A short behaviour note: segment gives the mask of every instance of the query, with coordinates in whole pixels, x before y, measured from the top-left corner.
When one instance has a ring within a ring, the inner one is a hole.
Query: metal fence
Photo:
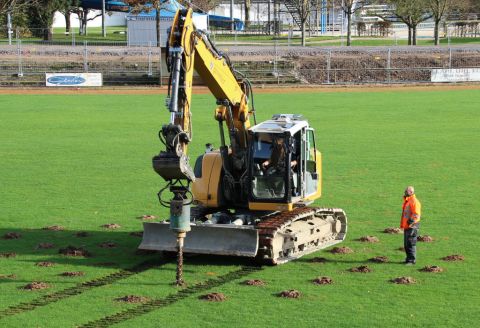
[[[460,47],[298,47],[276,44],[272,46],[234,46],[230,45],[218,46],[221,50],[229,55],[236,70],[242,72],[255,84],[291,84],[295,83],[314,84],[411,83],[431,82],[431,70],[442,68],[480,68],[480,46]],[[90,72],[103,73],[104,85],[153,85],[167,82],[168,75],[164,61],[165,54],[160,52],[159,48],[153,46],[141,47],[122,47],[111,45],[94,44],[84,41],[82,45],[60,45],[26,44],[18,40],[12,45],[0,45],[0,85],[45,85],[45,73],[73,73]],[[201,79],[196,79],[195,83],[201,83]]]

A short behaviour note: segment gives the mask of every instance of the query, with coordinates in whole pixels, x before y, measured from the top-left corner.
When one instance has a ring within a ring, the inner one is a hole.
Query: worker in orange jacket
[[[403,204],[402,209],[402,215],[400,224],[400,228],[404,229],[404,245],[406,256],[405,263],[408,265],[414,265],[416,262],[416,245],[418,234],[420,218],[421,218],[421,205],[420,201],[416,197],[415,192],[413,186],[408,186],[405,191]]]

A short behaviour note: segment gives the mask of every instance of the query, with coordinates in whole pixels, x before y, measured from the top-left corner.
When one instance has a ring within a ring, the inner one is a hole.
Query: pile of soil
[[[143,231],[136,231],[138,232],[133,232],[129,233],[130,236],[141,237],[143,237]]]
[[[83,231],[79,232],[78,232],[74,235],[77,237],[83,238],[84,237],[88,237],[89,235],[87,232]]]
[[[334,247],[330,252],[334,254],[346,254],[353,253],[353,250],[351,248],[347,247],[343,246],[345,247]]]
[[[354,267],[349,270],[351,272],[368,273],[372,271],[368,266],[364,265],[356,267]]]
[[[121,225],[115,223],[111,223],[109,224],[105,224],[100,227],[102,227],[108,229],[116,229],[121,228]]]
[[[278,294],[279,297],[290,298],[298,298],[302,295],[301,294],[299,291],[295,290],[284,290]]]
[[[146,215],[139,216],[138,219],[147,220],[152,220],[156,219],[156,216],[152,215],[150,215],[146,214]]]
[[[327,284],[332,284],[333,282],[333,280],[329,277],[324,276],[322,277],[318,277],[315,279],[313,281],[314,284],[322,285]]]
[[[149,298],[141,296],[131,295],[126,295],[126,296],[115,299],[115,301],[129,303],[144,303],[150,300],[149,299]]]
[[[98,246],[102,248],[116,248],[117,246],[117,244],[113,242],[102,242],[104,243],[100,243]]]
[[[62,226],[58,225],[52,225],[54,226],[49,226],[41,228],[44,230],[57,231],[63,231],[66,229]]]
[[[42,261],[44,262],[38,262],[37,261],[36,266],[43,267],[52,267],[56,264],[55,263],[47,261]]]
[[[465,257],[463,255],[459,254],[454,254],[442,258],[442,260],[447,261],[464,261]]]
[[[435,273],[439,273],[445,271],[441,267],[434,265],[430,266],[426,266],[419,271]]]
[[[46,289],[50,287],[47,283],[41,282],[35,282],[35,281],[33,282],[28,284],[23,287],[22,289],[27,290],[39,290]]]
[[[403,232],[403,230],[399,228],[394,227],[391,227],[384,229],[383,233],[394,234],[399,234]]]
[[[84,276],[85,273],[81,271],[75,271],[77,272],[73,271],[75,272],[64,272],[60,274],[61,276],[70,277],[80,276]]]
[[[227,299],[225,295],[222,293],[217,293],[213,292],[215,293],[211,293],[204,295],[200,296],[199,298],[206,301],[213,302],[222,302],[226,300]]]
[[[415,284],[416,282],[416,280],[414,278],[410,277],[399,277],[391,280],[391,282],[398,284]]]
[[[310,261],[313,263],[324,263],[328,262],[328,259],[327,259],[323,257],[314,257],[316,258],[312,258]]]
[[[13,252],[7,252],[5,253],[0,253],[0,258],[13,258],[17,256],[17,254]]]
[[[369,259],[369,261],[377,263],[385,263],[389,261],[388,257],[384,256],[379,256]]]
[[[11,274],[7,275],[0,274],[0,279],[16,279],[16,275],[15,274]]]
[[[41,243],[37,245],[36,249],[50,249],[55,247],[55,245],[51,243]]]
[[[433,237],[426,235],[424,236],[419,236],[417,239],[418,241],[423,242],[432,242],[434,241]]]
[[[82,257],[90,257],[91,255],[92,254],[80,246],[79,248],[70,245],[65,248],[60,249],[59,252],[59,253],[67,256]]]
[[[252,280],[247,280],[243,283],[246,285],[253,286],[264,286],[265,284],[265,282],[261,280],[257,279],[250,279]]]
[[[359,237],[359,241],[371,243],[375,243],[379,242],[379,239],[377,237],[373,236],[364,236],[360,238]]]
[[[405,252],[405,248],[404,247],[400,247],[396,250],[400,251]]]
[[[22,235],[18,233],[14,232],[8,232],[10,233],[6,233],[3,237],[3,239],[17,239],[21,238]]]

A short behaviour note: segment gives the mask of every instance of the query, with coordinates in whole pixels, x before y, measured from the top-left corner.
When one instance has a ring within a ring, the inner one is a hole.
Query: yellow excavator
[[[167,48],[167,63],[170,73],[168,95],[166,102],[170,115],[170,121],[162,127],[159,136],[165,147],[153,160],[153,169],[168,182],[158,195],[161,203],[170,209],[170,219],[162,222],[145,222],[143,237],[140,249],[190,253],[253,257],[263,263],[280,264],[343,241],[347,231],[347,219],[343,210],[334,208],[322,208],[308,206],[321,196],[321,155],[316,147],[314,130],[301,115],[279,114],[257,125],[251,83],[234,69],[228,57],[217,50],[204,31],[196,29],[193,23],[191,8],[177,11],[170,31]],[[218,150],[209,149],[197,159],[193,170],[189,164],[188,145],[192,140],[191,94],[194,69],[217,100],[213,118],[217,121],[221,144]],[[173,195],[172,199],[165,199],[164,192],[168,189]]]

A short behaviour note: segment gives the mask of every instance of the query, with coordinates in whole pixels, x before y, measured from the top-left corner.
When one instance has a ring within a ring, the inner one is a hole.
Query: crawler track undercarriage
[[[260,263],[273,265],[285,263],[308,254],[341,242],[345,239],[347,228],[347,218],[344,211],[340,209],[309,207],[300,207],[288,212],[276,212],[259,217],[255,220],[255,224],[238,225],[232,224],[219,224],[203,223],[191,224],[192,231],[186,236],[184,249],[184,253],[210,254],[253,257]],[[169,224],[165,222],[149,222],[144,224],[144,233],[142,243],[139,248],[144,249],[172,252],[176,250],[176,241],[175,236],[169,229]],[[208,209],[193,209],[194,216],[208,214]]]

